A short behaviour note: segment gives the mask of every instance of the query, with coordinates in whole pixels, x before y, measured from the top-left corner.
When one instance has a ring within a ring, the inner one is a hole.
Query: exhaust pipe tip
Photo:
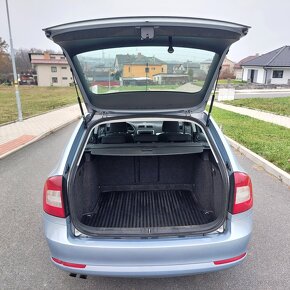
[[[87,279],[87,275],[80,274],[79,277],[81,279]],[[77,274],[75,273],[70,273],[69,276],[72,277],[76,278],[77,276]]]

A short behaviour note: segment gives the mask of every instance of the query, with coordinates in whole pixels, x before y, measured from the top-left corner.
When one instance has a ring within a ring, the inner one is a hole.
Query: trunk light
[[[63,218],[66,216],[65,213],[63,201],[62,190],[62,176],[55,176],[48,178],[46,182],[44,187],[43,198],[43,208],[46,213],[55,216]]]
[[[84,264],[79,264],[67,262],[61,260],[56,258],[52,257],[52,260],[57,263],[67,267],[78,268],[84,268],[87,266]]]
[[[252,185],[250,177],[247,174],[239,172],[235,172],[234,175],[235,184],[234,193],[234,199],[233,214],[236,214],[241,213],[250,209],[253,205],[253,200]]]
[[[241,259],[245,257],[246,255],[246,253],[244,253],[240,255],[239,256],[227,259],[222,260],[214,261],[214,264],[217,265],[225,264],[240,260]]]

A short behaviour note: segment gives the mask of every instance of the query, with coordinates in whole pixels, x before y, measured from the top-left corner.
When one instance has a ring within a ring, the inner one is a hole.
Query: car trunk
[[[225,218],[227,193],[221,172],[210,149],[206,149],[199,153],[150,156],[118,156],[96,155],[86,152],[83,156],[75,176],[71,192],[70,205],[74,224],[77,229],[88,234],[106,234],[122,236],[127,235],[145,235],[178,234],[207,232],[215,229],[221,225]]]

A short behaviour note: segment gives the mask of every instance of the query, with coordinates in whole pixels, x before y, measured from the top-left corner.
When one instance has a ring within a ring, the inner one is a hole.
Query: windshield
[[[165,47],[148,46],[144,47],[125,47],[99,50],[82,53],[76,56],[88,87],[91,92],[95,94],[102,94],[135,91],[168,91],[191,92],[197,92],[201,90],[213,60],[215,53],[208,51],[190,48],[176,47]]]

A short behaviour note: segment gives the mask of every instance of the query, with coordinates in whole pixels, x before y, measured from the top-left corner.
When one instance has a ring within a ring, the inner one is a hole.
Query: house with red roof
[[[37,80],[38,86],[69,86],[73,81],[72,76],[69,65],[64,55],[60,54],[50,53],[45,52],[43,53],[29,53],[29,56],[32,67],[36,72],[37,76]]]

